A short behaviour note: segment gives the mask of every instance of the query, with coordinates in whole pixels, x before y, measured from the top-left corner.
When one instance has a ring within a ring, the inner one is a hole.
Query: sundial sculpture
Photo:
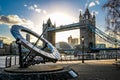
[[[12,25],[11,32],[12,34],[16,40],[16,42],[19,46],[19,50],[20,56],[19,55],[20,59],[20,67],[27,67],[34,64],[38,63],[38,60],[34,60],[35,54],[34,53],[38,54],[42,57],[50,60],[53,62],[56,62],[60,57],[60,55],[56,48],[41,35],[43,34],[39,35],[31,30],[27,28],[21,26],[15,25],[13,27]],[[33,35],[34,36],[38,38],[38,39],[34,45],[26,40],[27,39],[24,39],[20,32],[23,31]],[[22,54],[21,49],[21,45],[22,45],[29,49],[30,50],[28,54],[24,56]],[[45,43],[44,47],[40,49],[37,47],[36,48],[36,44],[37,44],[39,40],[43,41],[43,43]],[[44,51],[44,48],[47,48],[45,47],[49,48],[50,51],[48,52]],[[44,34],[44,31],[43,32]]]
[[[17,25],[13,25],[11,29],[11,32],[15,39],[16,39],[16,43],[18,44],[19,54],[19,66],[15,66],[8,68],[4,69],[6,77],[9,77],[9,79],[8,80],[65,80],[70,79],[77,78],[78,76],[78,75],[74,70],[69,67],[65,67],[55,64],[36,65],[34,64],[38,64],[42,62],[38,59],[35,59],[35,57],[39,55],[40,56],[44,59],[42,60],[45,61],[47,60],[43,60],[46,59],[52,62],[56,62],[60,57],[60,55],[56,48],[48,41],[42,36],[47,28],[47,26],[41,35],[39,35],[31,30],[22,26]],[[24,38],[21,34],[21,31],[26,32],[38,38],[38,39],[35,44],[33,44],[29,42],[25,39]],[[39,48],[35,45],[37,44],[39,40],[43,41],[44,45],[42,48]],[[22,46],[26,47],[25,48],[29,49],[29,51],[26,55],[22,53]],[[45,48],[49,49],[49,51],[46,51]],[[3,79],[3,80],[7,80],[7,79],[4,79],[5,78],[3,75]],[[23,78],[21,79],[18,78]]]

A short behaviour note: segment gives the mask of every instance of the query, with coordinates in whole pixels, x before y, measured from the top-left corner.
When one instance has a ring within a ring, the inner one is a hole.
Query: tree
[[[107,12],[106,20],[107,24],[106,29],[107,27],[107,30],[113,31],[115,35],[116,34],[119,34],[120,36],[120,0],[108,0],[103,6],[103,7]]]

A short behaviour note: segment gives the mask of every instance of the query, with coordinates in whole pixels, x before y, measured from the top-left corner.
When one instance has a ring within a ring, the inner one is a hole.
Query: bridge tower
[[[96,21],[95,19],[95,15],[93,12],[93,15],[91,15],[88,8],[86,8],[85,12],[83,15],[80,11],[79,19],[79,23],[85,25],[81,27],[80,28],[80,37],[81,45],[83,45],[82,41],[82,37],[84,37],[84,44],[85,52],[90,52],[90,48],[93,47],[95,47],[95,33],[90,30],[88,26],[88,25],[92,25],[93,29],[95,29],[95,25]]]
[[[43,35],[44,39],[45,38],[51,43],[55,46],[55,38],[56,40],[55,36],[56,38],[55,34],[56,35],[54,31],[47,31],[47,29]],[[53,25],[50,18],[48,19],[46,25],[43,21],[43,32],[46,27],[48,28],[46,29],[51,28],[55,28],[57,26],[55,24]]]

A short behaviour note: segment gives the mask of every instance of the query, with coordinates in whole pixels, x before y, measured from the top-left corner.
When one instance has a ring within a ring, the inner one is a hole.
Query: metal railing
[[[101,51],[97,53],[84,53],[84,59],[87,60],[94,60],[109,59],[115,59],[116,57],[116,52],[114,51]],[[0,68],[2,64],[2,67],[6,67],[7,68],[13,66],[11,65],[15,65],[19,64],[19,57],[17,56],[4,56],[3,58],[3,55],[1,59],[0,57],[1,62],[0,63]],[[61,61],[77,61],[82,60],[82,54],[62,54],[59,60],[59,61],[63,62]],[[120,59],[120,51],[117,51],[117,58]]]
[[[19,61],[19,57],[17,56],[0,56],[0,68],[7,68],[12,66],[13,65],[17,65]]]
[[[95,60],[108,59],[115,59],[116,57],[116,52],[112,51],[101,51],[97,53],[84,53],[84,59],[87,60]],[[71,54],[73,55],[63,54],[65,55],[61,55],[61,57],[59,61],[73,61],[82,60],[82,54],[77,54],[75,55]],[[120,59],[120,51],[118,51],[117,54],[117,58]]]

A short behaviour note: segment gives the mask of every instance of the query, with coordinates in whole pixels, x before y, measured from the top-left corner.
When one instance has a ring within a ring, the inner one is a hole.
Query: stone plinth
[[[27,68],[20,68],[17,66],[13,66],[10,68],[6,68],[3,72],[0,77],[0,80],[69,80],[77,77],[78,76],[76,72],[72,69],[68,67],[64,67],[56,65],[34,65],[36,66],[31,66]]]

